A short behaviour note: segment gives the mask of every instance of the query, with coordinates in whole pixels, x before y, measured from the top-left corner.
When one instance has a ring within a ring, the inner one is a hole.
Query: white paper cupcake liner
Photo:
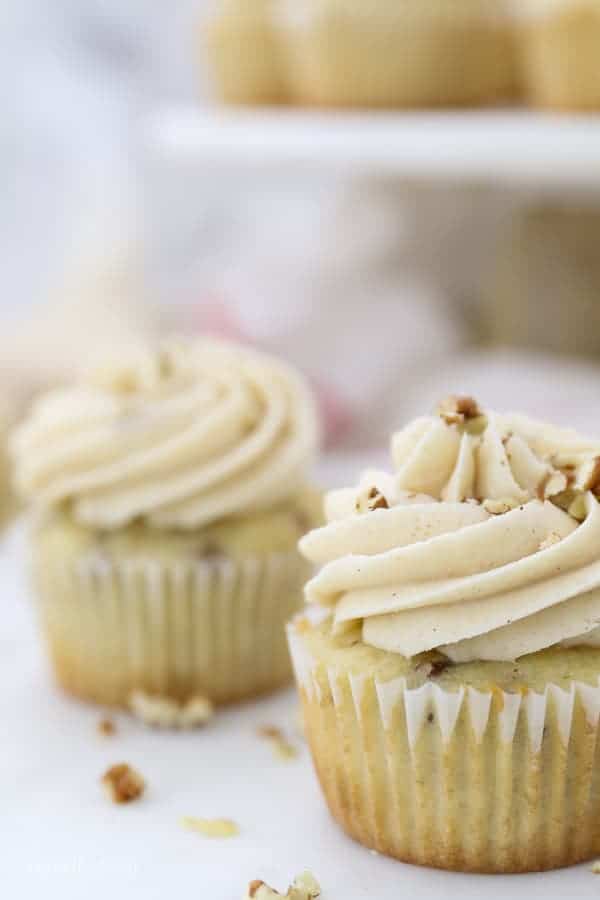
[[[572,864],[600,854],[600,743],[597,739],[600,710],[600,686],[574,682],[567,691],[551,684],[542,692],[509,693],[496,687],[484,692],[465,686],[452,693],[431,682],[412,690],[401,677],[386,683],[314,660],[300,629],[292,624],[288,633],[295,671],[303,703],[307,734],[321,786],[332,814],[350,835],[370,848],[408,862],[464,871],[497,872],[539,871]]]
[[[286,682],[291,672],[284,631],[285,622],[300,607],[302,586],[306,576],[306,565],[296,552],[235,560],[222,558],[164,564],[156,561],[131,561],[116,563],[96,558],[82,559],[75,563],[33,571],[43,628],[59,680],[69,692],[103,703],[124,705],[134,689],[184,700],[194,695],[203,695],[218,703],[230,702],[263,693]]]

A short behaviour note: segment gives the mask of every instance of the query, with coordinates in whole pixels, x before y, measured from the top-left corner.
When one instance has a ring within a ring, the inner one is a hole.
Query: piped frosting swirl
[[[12,446],[18,490],[42,509],[67,503],[78,522],[111,530],[139,517],[158,527],[195,528],[224,517],[267,509],[297,492],[305,480],[316,449],[318,437],[317,417],[309,390],[300,375],[281,362],[263,354],[227,343],[203,339],[191,341],[170,341],[158,348],[145,348],[126,360],[119,360],[92,374],[79,386],[51,391],[36,403],[29,418],[14,434]]]
[[[367,471],[356,488],[331,492],[326,499],[327,526],[309,533],[301,542],[302,553],[323,568],[307,585],[307,601],[332,607],[334,630],[360,623],[364,643],[409,657],[435,648],[455,662],[483,659],[510,660],[558,643],[600,643],[600,543],[600,507],[595,493],[600,489],[600,443],[519,415],[484,414],[461,398],[455,399],[434,416],[418,419],[392,437],[393,473]]]

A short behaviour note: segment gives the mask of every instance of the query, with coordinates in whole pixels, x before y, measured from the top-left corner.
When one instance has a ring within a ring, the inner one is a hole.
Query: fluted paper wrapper
[[[582,861],[600,853],[600,754],[598,738],[600,687],[574,682],[568,691],[550,684],[543,693],[509,693],[495,687],[483,692],[466,686],[452,693],[431,682],[410,690],[402,678],[382,683],[373,678],[330,667],[313,658],[301,631],[292,623],[288,632],[295,672],[303,703],[306,731],[318,777],[332,815],[349,835],[368,847],[407,862],[463,871],[516,872],[546,870]]]
[[[264,693],[285,683],[292,674],[285,638],[285,623],[301,604],[301,591],[307,568],[296,552],[244,559],[238,562],[227,558],[173,563],[134,561],[115,563],[102,559],[80,559],[75,564],[57,565],[33,572],[42,625],[59,682],[72,694],[112,706],[126,704],[133,689],[183,700],[201,694],[220,704]]]

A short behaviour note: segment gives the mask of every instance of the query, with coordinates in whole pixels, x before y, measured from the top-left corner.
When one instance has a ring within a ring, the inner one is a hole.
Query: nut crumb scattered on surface
[[[115,724],[113,720],[109,718],[102,718],[97,725],[97,729],[98,733],[104,736],[112,736],[116,733],[117,729]]]
[[[149,726],[160,728],[175,729],[192,729],[206,724],[214,714],[214,706],[208,698],[201,696],[193,696],[182,704],[170,698],[151,694],[138,690],[132,692],[128,699],[128,706],[133,715]]]
[[[596,860],[592,865],[590,869],[590,871],[594,874],[600,875],[600,860]]]
[[[246,893],[244,895],[243,900],[276,900],[276,898],[287,898],[287,900],[315,900],[321,896],[321,890],[319,884],[310,872],[304,872],[296,878],[284,896],[261,880],[254,880],[249,883]]]
[[[257,732],[259,736],[268,740],[271,744],[274,754],[281,759],[289,760],[298,756],[298,749],[288,741],[282,730],[275,726],[265,725],[259,727]]]
[[[232,820],[223,818],[211,819],[200,818],[191,816],[184,816],[181,820],[181,825],[188,830],[199,833],[206,837],[213,838],[230,838],[238,835],[240,831],[239,826]]]
[[[132,767],[126,763],[112,765],[104,774],[101,780],[109,795],[112,801],[119,804],[131,802],[139,798],[143,793],[146,786],[143,777]]]

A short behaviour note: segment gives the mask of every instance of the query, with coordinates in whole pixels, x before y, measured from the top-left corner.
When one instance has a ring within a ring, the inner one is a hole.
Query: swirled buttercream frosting
[[[408,657],[436,649],[455,662],[478,660],[511,660],[556,644],[600,644],[600,442],[515,414],[482,413],[471,398],[463,397],[448,399],[435,416],[419,418],[393,436],[391,444],[394,472],[366,471],[356,488],[330,492],[326,499],[326,525],[305,535],[300,546],[307,558],[323,567],[306,587],[307,601],[331,608],[333,632],[361,626],[363,643]]]
[[[79,522],[111,530],[139,517],[158,527],[194,528],[222,518],[267,509],[298,492],[305,480],[317,446],[317,419],[310,392],[300,375],[282,362],[252,350],[222,342],[202,339],[190,341],[170,341],[157,348],[145,348],[88,375],[79,386],[54,390],[37,401],[28,420],[14,434],[12,444],[17,488],[41,509],[66,504]]]

